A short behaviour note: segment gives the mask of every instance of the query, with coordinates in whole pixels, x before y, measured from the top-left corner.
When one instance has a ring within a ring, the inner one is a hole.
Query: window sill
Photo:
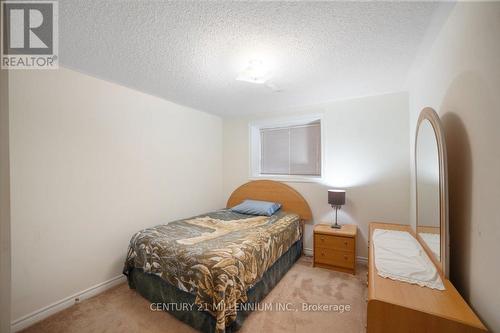
[[[300,176],[278,175],[252,175],[254,176],[249,176],[249,180],[271,180],[283,182],[292,182],[313,183],[320,183],[324,182],[322,177],[308,176]]]

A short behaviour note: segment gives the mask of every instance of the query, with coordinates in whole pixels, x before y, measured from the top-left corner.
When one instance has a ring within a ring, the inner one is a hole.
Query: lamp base
[[[340,226],[337,222],[337,215],[338,209],[341,207],[337,205],[335,206],[331,206],[335,208],[335,223],[331,225],[332,228],[337,229],[341,229],[341,224]]]

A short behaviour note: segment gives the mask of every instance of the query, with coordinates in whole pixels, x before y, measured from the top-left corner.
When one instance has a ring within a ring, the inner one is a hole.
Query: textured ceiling
[[[234,115],[284,110],[288,108],[320,103],[333,100],[402,90],[408,74],[433,15],[440,4],[431,2],[190,2],[65,0],[60,2],[60,63],[64,66],[164,98],[168,100],[220,115]],[[273,83],[282,91],[276,92],[265,86],[234,80],[252,58],[267,63],[273,72]]]

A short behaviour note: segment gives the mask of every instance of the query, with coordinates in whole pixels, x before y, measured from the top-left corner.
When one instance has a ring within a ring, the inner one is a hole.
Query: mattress
[[[229,210],[222,210],[138,231],[131,239],[124,270],[130,281],[130,273],[135,269],[158,278],[185,293],[193,295],[197,310],[206,312],[215,319],[215,332],[223,332],[236,320],[238,304],[248,302],[248,291],[262,279],[267,270],[301,238],[301,230],[299,218],[296,214],[278,213],[272,216],[253,216],[235,213]]]

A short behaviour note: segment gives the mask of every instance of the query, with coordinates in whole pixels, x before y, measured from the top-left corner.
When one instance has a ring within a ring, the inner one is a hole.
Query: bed
[[[306,201],[297,191],[282,183],[266,180],[258,180],[241,185],[231,195],[224,209],[138,231],[131,239],[124,268],[130,287],[135,289],[158,309],[164,310],[198,330],[205,332],[232,332],[238,330],[255,305],[267,295],[302,254],[303,223],[311,218],[311,211]],[[281,202],[282,208],[271,216],[259,216],[236,213],[228,209],[248,199]]]

